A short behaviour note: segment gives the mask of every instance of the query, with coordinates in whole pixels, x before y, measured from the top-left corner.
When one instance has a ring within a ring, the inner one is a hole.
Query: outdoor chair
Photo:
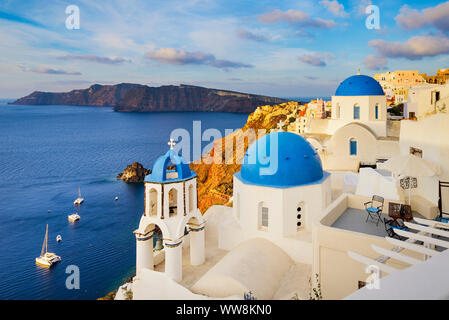
[[[407,231],[409,230],[401,219],[396,219],[398,220],[384,218],[383,220],[387,234],[388,236],[392,238],[396,238],[403,241],[403,237],[402,237],[394,232],[395,229]]]
[[[365,209],[367,213],[366,223],[370,218],[376,221],[376,226],[378,226],[379,222],[383,220],[382,219],[381,215],[383,210],[384,202],[384,198],[379,196],[373,195],[372,200],[368,202],[364,203]]]

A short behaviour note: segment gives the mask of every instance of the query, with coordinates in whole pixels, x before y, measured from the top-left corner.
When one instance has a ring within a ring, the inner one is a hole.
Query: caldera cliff
[[[206,111],[244,113],[251,113],[259,106],[269,104],[279,104],[287,101],[284,99],[224,90],[206,88],[197,86],[185,85],[176,86],[172,85],[157,87],[153,87],[137,84],[122,83],[115,85],[102,85],[96,84],[86,89],[75,90],[60,93],[35,91],[29,95],[12,102],[12,104],[25,105],[66,105],[89,106],[113,106],[115,111],[130,112],[159,112],[182,111]]]

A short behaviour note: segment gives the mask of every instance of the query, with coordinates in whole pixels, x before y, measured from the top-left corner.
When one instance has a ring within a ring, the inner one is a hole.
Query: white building
[[[398,137],[389,137],[387,114],[386,97],[379,83],[371,77],[363,75],[355,75],[348,78],[341,83],[332,97],[332,119],[312,119],[310,126],[306,133],[308,140],[319,150],[325,150],[322,155],[325,168],[331,170],[357,170],[359,164],[374,164],[380,159],[386,159],[398,151]]]
[[[190,237],[190,243],[191,265],[201,265],[205,259],[204,220],[197,206],[197,196],[196,173],[190,171],[189,165],[171,148],[165,155],[158,158],[153,167],[151,175],[145,178],[145,208],[138,229],[134,231],[136,238],[136,275],[138,279],[142,269],[154,269],[154,261],[153,238],[156,225],[161,230],[164,243],[165,259],[165,273],[175,281],[180,281],[182,277],[182,258],[183,238],[188,233]]]

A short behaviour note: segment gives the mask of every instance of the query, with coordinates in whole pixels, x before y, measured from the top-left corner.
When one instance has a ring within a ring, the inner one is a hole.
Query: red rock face
[[[192,111],[209,111],[243,113],[253,112],[260,105],[283,103],[284,99],[213,89],[187,85],[152,87],[135,84],[128,84],[124,83],[116,85],[94,85],[87,89],[73,91],[65,93],[35,92],[12,103],[14,104],[31,105],[69,105],[92,106],[112,106],[116,111],[133,112],[143,112]]]
[[[196,172],[198,176],[198,206],[201,212],[205,213],[210,206],[217,205],[224,205],[228,203],[233,194],[233,175],[240,170],[244,152],[254,141],[256,136],[249,140],[244,136],[248,129],[253,129],[256,133],[260,129],[264,129],[261,134],[277,128],[279,121],[287,121],[289,117],[296,117],[300,103],[293,101],[272,106],[267,105],[260,107],[255,111],[249,115],[247,122],[242,129],[232,133],[233,137],[229,136],[214,142],[214,146],[211,151],[202,156],[202,163],[197,164],[191,163],[190,168]],[[233,160],[231,164],[226,164],[217,160],[224,154],[233,154]],[[229,141],[231,139],[235,142],[231,144],[227,143],[223,144],[225,140]],[[221,155],[215,150],[229,150],[223,151]]]

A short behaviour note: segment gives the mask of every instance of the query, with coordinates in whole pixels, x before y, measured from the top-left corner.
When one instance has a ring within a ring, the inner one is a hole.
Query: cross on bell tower
[[[170,150],[173,150],[175,145],[176,145],[176,142],[174,142],[174,138],[173,140],[172,137],[168,143],[169,147],[170,145]]]

